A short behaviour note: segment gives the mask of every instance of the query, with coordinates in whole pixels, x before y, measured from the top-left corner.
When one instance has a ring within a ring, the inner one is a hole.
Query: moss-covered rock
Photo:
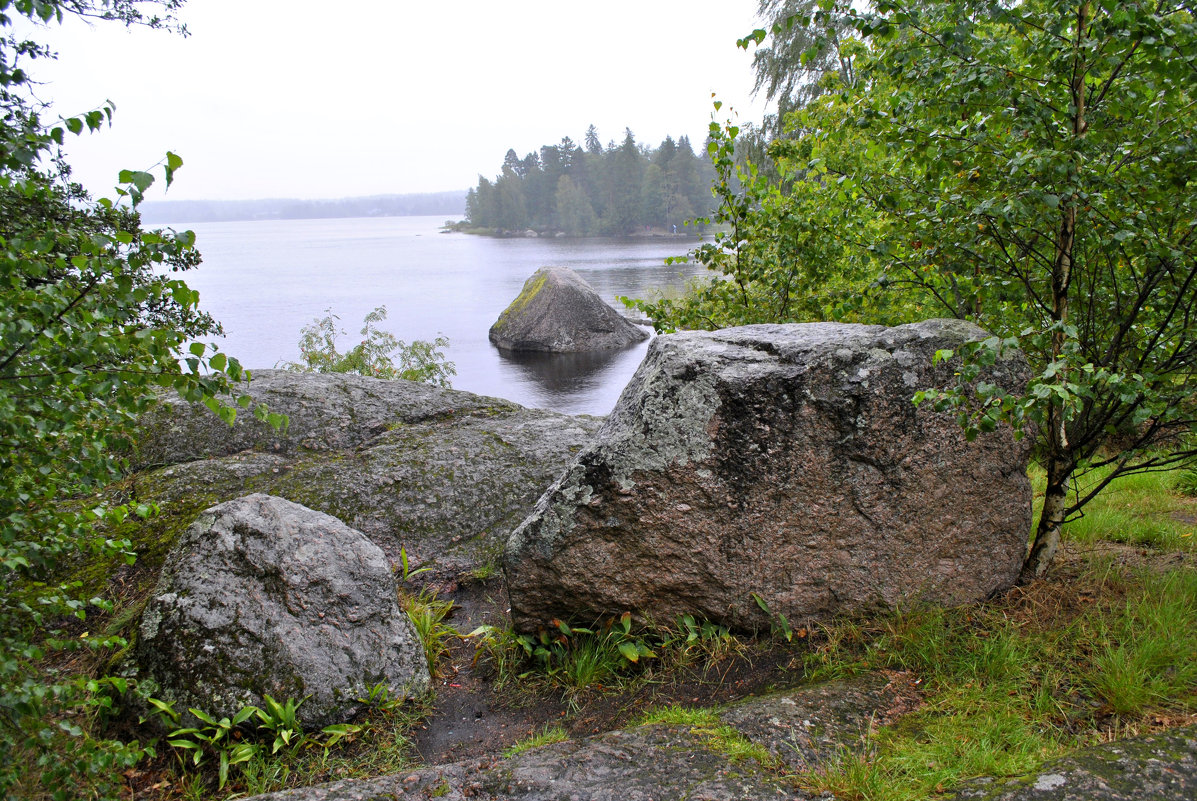
[[[519,295],[500,315],[489,331],[489,338],[500,349],[510,351],[533,351],[567,353],[620,349],[644,340],[649,336],[647,332],[631,323],[611,307],[575,271],[559,267],[544,267],[533,274],[525,283]]]
[[[122,484],[124,494],[158,504],[170,527],[150,520],[157,560],[200,509],[256,491],[275,495],[331,515],[366,534],[396,564],[405,549],[411,563],[432,568],[421,579],[447,581],[493,561],[503,541],[569,461],[588,442],[602,420],[527,409],[505,401],[403,381],[387,381],[356,376],[259,371],[250,386],[250,395],[291,419],[287,430],[281,433],[243,415],[231,430],[206,410],[170,397],[146,419],[139,445],[138,471]],[[182,509],[191,519],[179,520]]]
[[[957,801],[1187,801],[1197,798],[1197,726],[1190,726],[1157,734],[1101,744],[1047,763],[1034,773],[1026,776],[982,779],[971,782],[952,796]]]

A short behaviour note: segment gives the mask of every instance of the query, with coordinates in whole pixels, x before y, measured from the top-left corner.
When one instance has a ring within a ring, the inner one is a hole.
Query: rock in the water
[[[1033,774],[1014,778],[982,779],[969,782],[952,797],[956,801],[1189,801],[1197,797],[1197,726],[1190,726],[1156,734],[1101,744],[1048,763]]]
[[[968,443],[953,416],[911,403],[916,390],[952,383],[952,365],[933,365],[933,354],[985,334],[966,322],[935,320],[896,328],[840,324],[764,325],[659,337],[594,441],[552,487],[509,539],[504,559],[514,624],[530,631],[555,618],[588,621],[629,611],[663,624],[686,612],[741,629],[768,628],[771,615],[783,614],[793,623],[917,601],[957,604],[983,598],[1014,584],[1030,528],[1029,444],[1004,428]],[[1024,357],[1017,353],[1000,362],[981,377],[1018,393],[1029,376]]]
[[[430,680],[423,648],[407,615],[399,608],[395,578],[381,549],[337,519],[279,498],[257,493],[207,509],[172,550],[157,587],[143,615],[136,649],[141,678],[150,684],[157,698],[173,702],[179,711],[192,706],[219,717],[232,716],[247,704],[262,706],[265,694],[279,701],[305,699],[297,712],[305,726],[316,728],[349,719],[370,689],[382,682],[392,698],[411,697],[426,691]]]
[[[419,581],[451,581],[460,575],[493,567],[507,535],[531,510],[540,495],[590,439],[602,420],[528,409],[506,401],[400,380],[389,381],[352,375],[256,370],[248,391],[254,400],[290,417],[288,430],[279,433],[243,413],[231,429],[205,408],[171,395],[142,420],[142,434],[136,462],[142,470],[133,478],[139,497],[160,503],[162,512],[150,525],[181,532],[206,507],[256,491],[279,496],[332,515],[365,534],[396,563],[403,548],[415,565],[433,567]],[[142,561],[150,565],[164,557],[156,541],[142,549]],[[174,535],[164,534],[160,540],[169,545]]]
[[[500,349],[516,351],[574,352],[623,348],[648,338],[647,332],[629,322],[600,298],[598,294],[575,272],[566,268],[546,267],[539,270],[528,279],[520,294],[500,316],[489,331],[489,338]]]

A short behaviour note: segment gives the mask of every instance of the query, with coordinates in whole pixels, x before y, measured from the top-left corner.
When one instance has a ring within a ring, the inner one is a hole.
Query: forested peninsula
[[[715,205],[710,188],[714,174],[711,162],[696,155],[688,137],[668,137],[655,148],[636,143],[633,132],[627,128],[621,144],[610,141],[604,148],[594,125],[590,125],[580,147],[568,135],[555,145],[546,145],[520,158],[514,149],[508,149],[500,173],[492,180],[482,177],[466,196],[466,218],[458,229],[476,233],[499,235],[524,235],[529,231],[542,235],[590,236],[594,235],[625,236],[640,232],[681,233],[686,222],[709,215]]]

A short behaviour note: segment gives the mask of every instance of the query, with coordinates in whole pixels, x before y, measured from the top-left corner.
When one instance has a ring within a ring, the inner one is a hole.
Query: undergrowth
[[[1160,573],[1144,568],[1121,568],[1106,558],[1095,558],[1070,579],[1041,582],[995,603],[963,609],[916,608],[867,622],[842,623],[828,628],[819,646],[805,657],[808,677],[817,680],[879,669],[911,670],[924,688],[924,705],[894,726],[873,732],[866,756],[847,756],[821,771],[804,774],[801,781],[811,790],[835,792],[837,798],[894,801],[923,798],[972,777],[1029,773],[1048,758],[1078,746],[1133,733],[1164,719],[1197,713],[1197,572],[1187,568]]]
[[[489,672],[496,690],[511,689],[526,693],[558,692],[573,705],[586,692],[626,692],[636,683],[699,661],[711,665],[735,654],[743,653],[747,646],[724,627],[708,622],[699,622],[689,615],[680,616],[672,627],[633,628],[630,612],[617,618],[598,621],[589,626],[578,626],[554,619],[551,629],[543,629],[534,634],[518,634],[507,627],[483,626],[466,635],[477,640],[476,665]]]

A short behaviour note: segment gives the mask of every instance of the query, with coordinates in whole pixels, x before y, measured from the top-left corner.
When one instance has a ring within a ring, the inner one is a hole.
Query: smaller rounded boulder
[[[382,683],[391,698],[415,697],[429,689],[430,679],[423,648],[410,621],[398,604],[397,586],[389,563],[379,546],[335,518],[281,498],[257,493],[205,509],[169,554],[158,585],[142,617],[136,651],[140,678],[157,698],[173,703],[179,711],[192,706],[216,717],[231,717],[247,705],[263,706],[266,694],[278,701],[303,699],[297,717],[311,730],[350,719],[370,690]]]
[[[540,269],[526,281],[520,294],[501,314],[489,331],[489,339],[501,350],[518,351],[561,352],[567,353],[624,348],[645,340],[649,335],[645,330],[631,323],[609,305],[575,271],[560,267],[546,267]]]

